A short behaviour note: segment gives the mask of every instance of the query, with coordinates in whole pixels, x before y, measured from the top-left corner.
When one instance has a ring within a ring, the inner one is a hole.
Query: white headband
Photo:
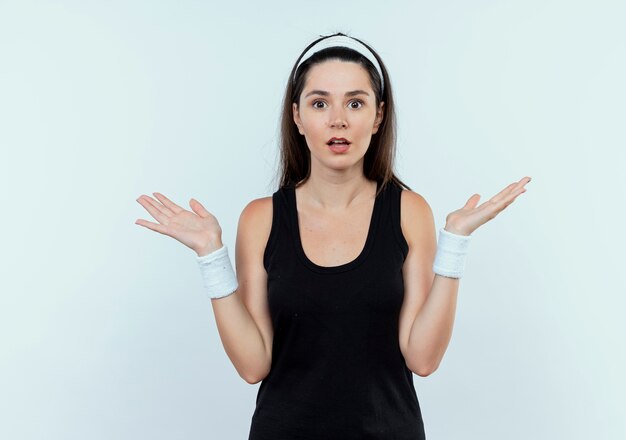
[[[301,58],[294,72],[294,82],[295,80],[295,73],[301,64],[317,52],[330,47],[346,47],[355,50],[365,57],[374,65],[377,70],[381,80],[381,87],[384,91],[384,82],[382,70],[376,58],[368,48],[357,40],[351,37],[339,35],[335,35],[321,40],[309,49]]]

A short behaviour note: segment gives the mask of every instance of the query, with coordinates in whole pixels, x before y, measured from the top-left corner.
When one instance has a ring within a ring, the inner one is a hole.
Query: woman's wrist
[[[467,256],[469,244],[472,238],[469,234],[459,233],[450,231],[445,228],[441,228],[439,232],[439,239],[437,245],[437,249],[433,266],[433,270],[435,274],[452,278],[461,278],[463,274],[465,266],[465,261]]]
[[[469,233],[466,231],[462,231],[461,229],[457,228],[452,225],[446,224],[444,228],[443,229],[448,232],[458,235],[467,236],[471,235],[471,233]]]
[[[222,236],[215,236],[211,238],[206,244],[201,247],[195,249],[198,257],[202,257],[207,255],[223,247],[223,243],[221,237]]]
[[[198,256],[196,260],[200,269],[206,294],[212,299],[222,298],[232,294],[238,289],[238,282],[228,254],[227,246],[223,246],[203,256]]]

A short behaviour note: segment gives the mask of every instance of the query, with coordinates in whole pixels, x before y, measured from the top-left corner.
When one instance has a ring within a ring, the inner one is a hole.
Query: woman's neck
[[[360,175],[352,177],[329,178],[311,175],[305,182],[298,185],[298,193],[307,203],[323,209],[337,210],[341,210],[370,199],[376,190],[376,182],[368,180],[364,175]]]

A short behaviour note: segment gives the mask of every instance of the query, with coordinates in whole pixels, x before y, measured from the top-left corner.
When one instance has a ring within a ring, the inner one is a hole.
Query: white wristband
[[[201,272],[205,292],[210,299],[222,298],[232,294],[238,289],[238,283],[228,255],[227,247],[224,244],[223,247],[201,257],[196,257]]]
[[[461,278],[465,267],[465,263],[471,236],[466,236],[452,233],[441,228],[439,232],[439,237],[435,259],[433,266],[433,271],[437,274],[452,278]]]

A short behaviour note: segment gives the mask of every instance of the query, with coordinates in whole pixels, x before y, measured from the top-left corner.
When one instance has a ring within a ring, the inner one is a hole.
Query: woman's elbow
[[[247,383],[252,384],[256,384],[260,382],[264,379],[266,378],[269,373],[269,369],[271,368],[271,363],[269,368],[265,368],[264,371],[253,374],[241,375],[241,376]]]
[[[410,370],[415,374],[421,377],[426,377],[430,375],[436,371],[437,367],[430,366],[426,365],[421,365],[413,366],[407,365]]]

